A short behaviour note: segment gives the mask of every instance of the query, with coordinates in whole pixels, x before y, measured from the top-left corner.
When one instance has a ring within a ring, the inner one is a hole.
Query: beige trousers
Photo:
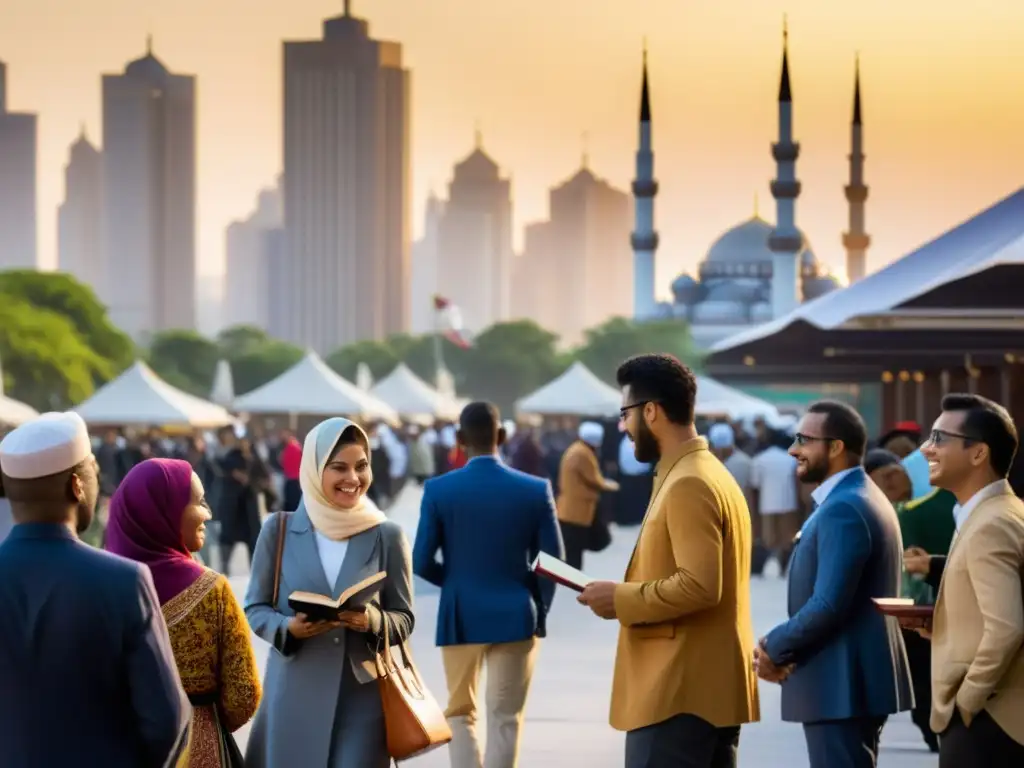
[[[448,749],[452,768],[517,768],[523,713],[539,645],[536,637],[521,642],[490,644],[473,644],[446,646],[441,648],[449,695],[448,705],[445,714],[454,735]],[[482,758],[476,731],[478,708],[477,692],[480,674],[485,662],[487,670],[486,703],[486,743]]]

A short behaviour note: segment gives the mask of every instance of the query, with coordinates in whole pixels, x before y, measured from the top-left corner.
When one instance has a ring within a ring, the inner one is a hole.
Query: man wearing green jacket
[[[865,470],[876,484],[885,492],[897,511],[904,548],[911,557],[922,554],[947,554],[956,528],[952,511],[957,501],[951,492],[935,489],[917,499],[911,499],[911,481],[898,456],[882,448],[869,451],[865,459]],[[914,687],[915,707],[912,713],[912,720],[919,728],[931,751],[938,752],[938,738],[929,725],[931,705],[931,643],[912,631],[902,630]],[[926,578],[927,574],[915,571],[904,571],[901,596],[914,599],[917,604],[934,605],[937,589]]]

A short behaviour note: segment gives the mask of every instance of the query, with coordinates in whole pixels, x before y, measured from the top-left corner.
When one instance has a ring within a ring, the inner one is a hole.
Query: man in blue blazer
[[[914,703],[908,662],[898,622],[877,612],[871,598],[899,596],[903,550],[896,512],[881,490],[866,476],[861,465],[866,449],[866,427],[855,410],[842,402],[823,401],[811,405],[801,421],[790,453],[797,459],[800,482],[819,485],[812,494],[815,510],[801,529],[789,566],[788,620],[770,632],[754,655],[760,677],[782,684],[782,719],[804,725],[811,768],[875,768],[881,730],[889,714],[911,709]]]
[[[81,543],[76,535],[91,523],[99,492],[97,467],[84,422],[75,414],[46,414],[8,434],[0,444],[0,471],[16,525],[0,547],[0,724],[0,764],[5,768],[35,768],[43,766],[101,766],[105,768],[159,768],[174,765],[187,744],[192,711],[181,685],[161,609],[148,568]]]
[[[478,401],[467,405],[460,416],[458,439],[470,459],[465,467],[426,482],[413,554],[413,571],[441,589],[436,643],[441,647],[449,696],[446,714],[454,735],[449,751],[453,768],[474,768],[516,765],[524,707],[532,675],[539,639],[545,635],[546,618],[554,593],[554,583],[539,579],[529,568],[540,551],[562,558],[564,553],[550,482],[506,467],[498,457],[498,448],[506,440],[497,407]],[[488,670],[486,756],[482,758],[476,734],[478,678],[485,662]],[[440,550],[442,562],[435,560]]]

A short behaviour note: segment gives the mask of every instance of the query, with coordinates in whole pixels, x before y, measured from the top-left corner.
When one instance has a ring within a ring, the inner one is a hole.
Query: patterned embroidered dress
[[[227,579],[216,571],[208,570],[189,587],[165,603],[162,608],[183,687],[193,704],[192,732],[187,759],[178,765],[190,768],[231,768],[237,764],[237,750],[229,736],[252,718],[257,709],[262,693],[259,671],[251,644],[248,623]]]

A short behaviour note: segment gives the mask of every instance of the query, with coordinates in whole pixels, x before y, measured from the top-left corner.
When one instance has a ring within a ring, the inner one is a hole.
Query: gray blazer
[[[408,639],[414,627],[412,574],[409,544],[401,527],[390,520],[351,538],[336,585],[328,585],[318,554],[314,529],[302,505],[287,522],[277,605],[271,605],[279,525],[277,514],[269,516],[262,527],[252,561],[252,571],[244,606],[252,631],[273,646],[266,671],[263,699],[250,734],[247,765],[328,766],[336,720],[343,731],[363,724],[347,722],[345,699],[368,701],[376,692],[375,677],[374,650],[387,620],[390,638]],[[288,605],[288,595],[296,590],[337,596],[347,587],[383,569],[388,574],[374,600],[369,608],[371,631],[368,635],[340,628],[306,640],[296,640],[287,630],[287,622],[295,613]],[[343,675],[346,661],[352,674]]]

